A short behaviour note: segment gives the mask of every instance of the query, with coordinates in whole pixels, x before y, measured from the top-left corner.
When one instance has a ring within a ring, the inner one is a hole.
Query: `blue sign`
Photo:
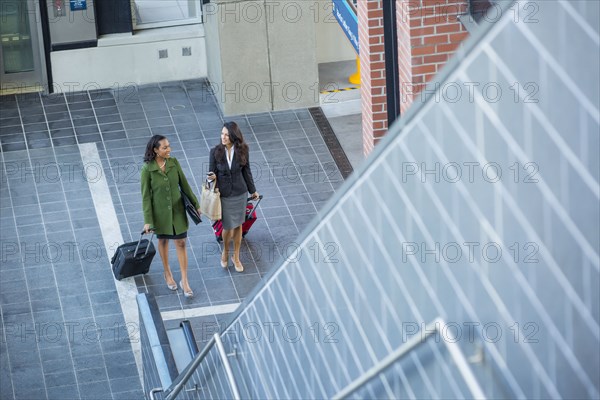
[[[82,10],[86,10],[87,8],[86,0],[70,0],[70,10],[73,11]]]
[[[349,5],[349,0],[333,0],[333,13],[338,22],[357,53],[359,53],[358,21],[357,14],[353,6]]]

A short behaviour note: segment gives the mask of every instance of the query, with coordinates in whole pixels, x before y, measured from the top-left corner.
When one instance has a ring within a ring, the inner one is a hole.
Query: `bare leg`
[[[241,244],[242,236],[242,227],[241,225],[233,229],[233,237],[234,251],[233,258],[236,263],[240,261],[239,259],[240,253]]]
[[[169,239],[158,239],[158,248],[161,259],[163,264],[164,272],[164,277],[166,281],[168,286],[177,286],[173,278],[169,263]]]
[[[237,272],[243,272],[243,266],[240,261],[239,256],[240,256],[240,252],[242,236],[242,227],[241,225],[232,230],[232,234],[234,245],[234,253],[232,258]]]
[[[188,263],[187,251],[186,246],[186,238],[182,239],[178,239],[174,240],[176,248],[177,256],[179,261],[181,273],[181,279],[182,289],[186,292],[191,292],[191,289],[189,285],[187,273]]]
[[[232,230],[223,230],[222,232],[223,244],[223,250],[221,258],[221,262],[225,264],[227,264],[228,260],[229,250],[230,241],[232,237]]]

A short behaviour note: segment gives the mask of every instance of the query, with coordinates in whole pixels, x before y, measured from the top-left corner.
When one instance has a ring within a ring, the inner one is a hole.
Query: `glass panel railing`
[[[406,376],[403,368],[396,370],[404,379],[391,379],[386,374],[392,366],[396,366],[404,358],[415,354],[419,346],[427,342],[433,336],[438,343],[442,328],[447,326],[446,322],[438,318],[426,326],[420,334],[413,337],[367,371],[363,375],[332,397],[337,400],[349,398],[404,398],[408,394],[407,385],[415,382],[417,377]],[[420,374],[423,381],[422,388],[427,389],[428,393],[411,393],[418,398],[431,398],[444,397],[463,398],[470,397],[478,399],[485,399],[486,397],[457,342],[457,337],[449,330],[442,341],[455,369],[457,369],[468,389],[468,393],[464,393],[458,389],[459,385],[453,382],[453,393],[445,392],[441,393],[431,392],[432,384],[425,384],[429,378],[427,373]],[[423,371],[423,367],[419,360],[424,358],[423,354],[413,360],[415,364],[410,370],[419,372]],[[449,373],[444,380],[454,380]],[[433,347],[435,353],[439,354],[439,349]],[[375,384],[371,384],[374,379],[379,380]]]
[[[599,398],[600,362],[596,350],[600,347],[599,297],[596,290],[600,281],[600,209],[599,162],[600,100],[599,59],[589,56],[600,51],[599,27],[597,2],[502,2],[496,24],[481,26],[404,116],[389,131],[366,162],[346,182],[312,222],[283,261],[241,305],[221,335],[242,398],[331,398],[376,366],[439,315],[448,324],[440,332],[453,331],[473,374],[468,382],[478,382],[484,397],[547,398]],[[431,393],[446,393],[450,381],[451,390],[463,393],[459,378],[425,381],[421,372],[432,358],[441,377],[459,368],[450,346],[436,350],[428,343],[410,356],[412,367],[403,369],[405,375],[416,372]],[[215,349],[187,384],[213,388],[206,396],[225,395],[228,374]],[[391,388],[402,384],[401,374],[379,380]],[[473,337],[480,338],[481,351],[473,348]],[[485,353],[485,368],[476,360]]]

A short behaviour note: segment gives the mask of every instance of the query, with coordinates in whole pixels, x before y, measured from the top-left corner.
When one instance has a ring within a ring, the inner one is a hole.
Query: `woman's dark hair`
[[[248,160],[249,149],[247,144],[244,140],[243,135],[238,125],[235,122],[231,121],[229,122],[225,122],[223,126],[226,128],[229,134],[229,139],[233,144],[235,148],[234,155],[237,159],[239,163],[243,166],[247,164]],[[225,153],[225,146],[220,143],[215,150],[215,156],[218,160],[223,157]]]
[[[155,159],[156,155],[154,149],[156,149],[160,147],[160,142],[165,139],[166,139],[166,137],[161,135],[154,135],[149,141],[147,144],[146,149],[144,156],[144,161],[145,163],[149,163]]]

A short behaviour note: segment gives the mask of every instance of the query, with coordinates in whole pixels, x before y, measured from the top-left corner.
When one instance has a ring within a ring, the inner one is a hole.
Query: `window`
[[[200,0],[132,0],[133,8],[133,23],[136,30],[143,29],[170,26],[201,23],[201,7]]]

